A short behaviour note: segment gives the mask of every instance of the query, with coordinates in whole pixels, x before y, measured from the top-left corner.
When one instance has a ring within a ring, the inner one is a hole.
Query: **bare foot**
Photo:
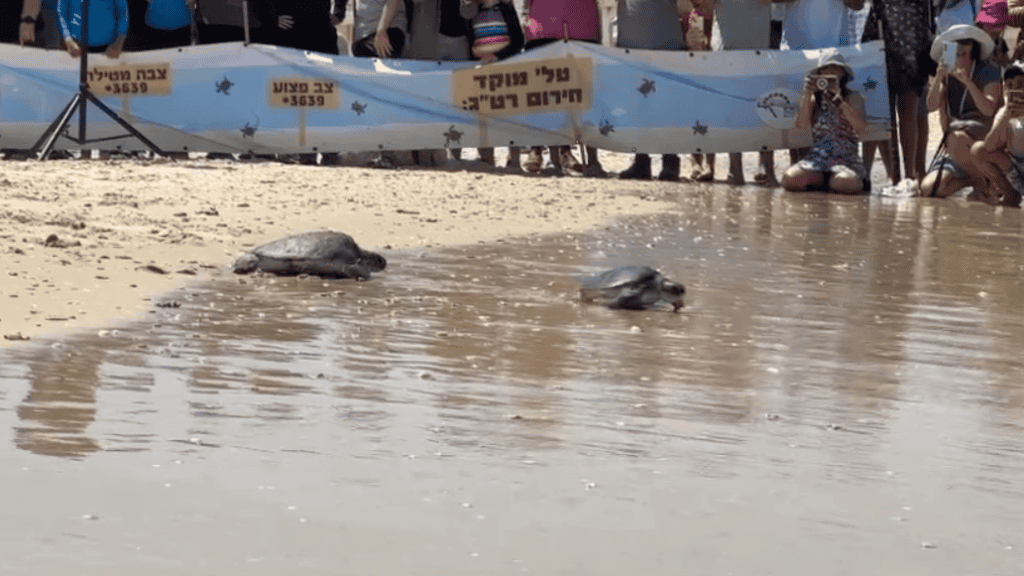
[[[760,172],[754,175],[753,180],[755,184],[767,187],[778,187],[779,183],[774,174],[766,172]]]
[[[692,179],[699,182],[709,182],[714,180],[714,169],[703,169],[701,170],[695,170],[692,175]]]
[[[725,182],[731,185],[745,185],[745,180],[742,174],[730,173],[730,174]]]

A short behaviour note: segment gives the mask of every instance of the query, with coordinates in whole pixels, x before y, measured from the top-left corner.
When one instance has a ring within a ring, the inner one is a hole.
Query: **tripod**
[[[38,160],[46,160],[52,151],[57,138],[62,135],[76,143],[81,144],[111,140],[134,136],[156,154],[164,154],[161,150],[141,133],[99,100],[90,90],[88,84],[88,38],[89,0],[81,0],[82,21],[79,35],[80,49],[80,68],[78,91],[56,119],[44,132],[31,149],[31,153],[38,154]],[[89,101],[128,132],[128,134],[94,139],[87,139],[87,127],[86,110]],[[79,130],[76,138],[64,132],[75,110],[78,110]]]

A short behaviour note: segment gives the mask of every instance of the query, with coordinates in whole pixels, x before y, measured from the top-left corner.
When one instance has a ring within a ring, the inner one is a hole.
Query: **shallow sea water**
[[[1021,212],[952,200],[849,198],[708,186],[676,188],[677,209],[662,215],[629,219],[589,233],[387,254],[390,268],[367,282],[233,276],[226,269],[210,282],[162,298],[144,322],[0,350],[0,482],[9,496],[0,511],[0,561],[4,574],[108,574],[115,571],[270,574],[580,574],[1022,574],[1024,565],[1024,244]],[[576,303],[573,277],[627,263],[649,263],[688,288],[683,310],[615,311]]]

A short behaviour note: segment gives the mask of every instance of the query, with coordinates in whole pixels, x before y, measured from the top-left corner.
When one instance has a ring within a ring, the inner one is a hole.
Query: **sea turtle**
[[[259,270],[280,275],[308,274],[327,277],[367,279],[371,273],[384,270],[386,266],[386,259],[378,254],[360,249],[351,236],[343,233],[326,230],[303,233],[287,237],[257,247],[237,259],[234,265],[234,273],[245,274]]]
[[[645,309],[663,301],[672,305],[674,313],[683,306],[684,286],[665,278],[656,270],[647,266],[624,266],[607,271],[601,274],[579,278],[580,286],[580,297],[583,302],[594,303],[607,306],[614,309]]]

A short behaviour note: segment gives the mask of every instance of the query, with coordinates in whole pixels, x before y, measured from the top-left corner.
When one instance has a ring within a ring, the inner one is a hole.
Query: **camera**
[[[827,92],[825,91],[836,93],[838,92],[839,78],[838,76],[824,75],[815,75],[810,78],[817,92]]]

